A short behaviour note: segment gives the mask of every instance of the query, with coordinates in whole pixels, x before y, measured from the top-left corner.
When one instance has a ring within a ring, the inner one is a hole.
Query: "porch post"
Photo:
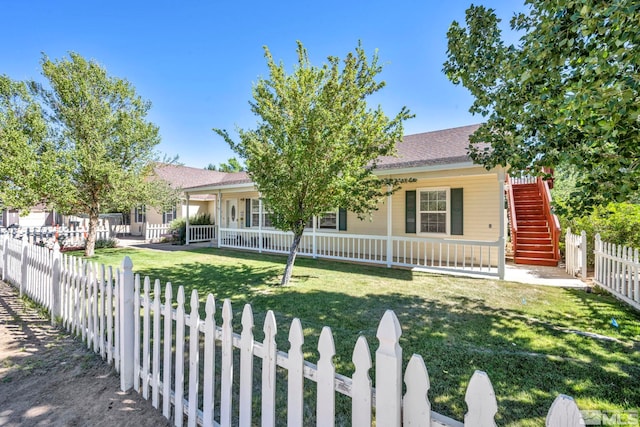
[[[186,195],[186,215],[185,224],[186,222],[185,233],[186,233],[185,240],[186,245],[190,244],[189,238],[190,234],[189,213],[190,196],[187,192]]]
[[[263,247],[262,229],[263,225],[263,205],[261,196],[260,192],[258,196],[259,206],[259,215],[258,230],[259,244],[258,242],[259,253],[262,253]],[[251,215],[251,212],[248,212],[247,215]]]
[[[505,274],[505,211],[504,213],[505,205],[505,196],[504,187],[505,175],[504,170],[498,171],[499,191],[499,227],[498,250],[498,276],[500,280],[504,280]]]
[[[388,185],[387,188],[389,194],[387,197],[387,241],[386,256],[387,266],[389,269],[392,265],[393,252],[392,235],[392,196],[390,193],[392,190],[392,186]]]
[[[217,218],[216,221],[218,230],[217,231],[217,247],[220,248],[221,246],[221,235],[220,231],[221,225],[221,219],[222,201],[222,197],[221,192],[219,189],[216,199],[217,210],[216,214]]]

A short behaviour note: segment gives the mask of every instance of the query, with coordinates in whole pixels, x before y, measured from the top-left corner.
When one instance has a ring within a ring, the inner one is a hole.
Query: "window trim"
[[[436,237],[449,236],[451,235],[451,195],[450,193],[451,187],[445,186],[441,186],[439,187],[425,187],[416,189],[416,233],[423,236],[432,236]],[[438,212],[436,211],[421,211],[422,192],[434,192],[437,191],[445,191],[446,197],[445,226],[445,233],[437,232],[422,232],[422,213],[431,212]]]

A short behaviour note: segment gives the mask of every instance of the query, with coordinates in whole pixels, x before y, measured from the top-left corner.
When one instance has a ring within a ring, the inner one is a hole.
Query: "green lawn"
[[[129,249],[106,249],[98,251],[94,261],[117,266],[126,254],[132,258],[135,272],[198,291],[202,302],[208,293],[213,293],[220,309],[223,298],[231,298],[235,314],[235,329],[239,332],[240,314],[244,303],[250,303],[254,309],[256,339],[262,340],[262,321],[268,308],[275,312],[279,328],[278,347],[288,351],[287,335],[291,318],[300,317],[304,328],[306,358],[314,363],[318,360],[315,349],[322,325],[331,326],[336,344],[336,371],[346,375],[352,375],[351,354],[358,335],[366,335],[373,354],[378,345],[375,335],[378,323],[386,309],[395,310],[404,331],[401,342],[405,364],[413,352],[422,355],[429,371],[431,386],[429,395],[433,410],[459,420],[463,419],[465,410],[464,394],[470,377],[476,369],[486,371],[492,381],[499,405],[498,425],[541,426],[554,397],[561,392],[573,396],[581,409],[637,409],[640,404],[640,315],[608,295],[488,280],[460,278],[377,267],[298,258],[290,287],[276,286],[284,265],[285,257],[212,249],[171,252]],[[616,342],[581,335],[570,331],[588,332],[614,338]],[[618,320],[619,328],[611,326],[611,318]]]

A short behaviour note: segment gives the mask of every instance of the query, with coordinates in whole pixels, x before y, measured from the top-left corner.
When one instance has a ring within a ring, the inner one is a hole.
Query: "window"
[[[168,224],[172,222],[176,217],[177,216],[175,207],[173,207],[173,208],[164,212],[163,213],[163,224]]]
[[[448,234],[449,200],[449,188],[438,188],[436,189],[427,189],[419,190],[419,232],[424,233],[429,233]]]
[[[317,217],[317,224],[318,228],[323,229],[331,229],[336,230],[338,227],[338,218],[337,211],[331,211],[325,213],[322,215]]]
[[[139,206],[135,208],[135,210],[134,215],[136,223],[145,223],[146,221],[146,217],[145,206]]]
[[[260,199],[251,199],[251,227],[259,227],[260,209]],[[272,227],[271,214],[268,210],[266,210],[263,203],[263,216],[262,227]]]

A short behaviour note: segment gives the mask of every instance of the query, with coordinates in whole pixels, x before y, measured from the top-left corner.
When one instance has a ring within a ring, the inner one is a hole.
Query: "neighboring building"
[[[61,223],[62,219],[54,210],[47,209],[45,205],[39,204],[30,209],[28,214],[21,216],[21,212],[15,209],[3,209],[0,213],[0,227],[7,227],[15,224],[21,227],[28,228],[50,226],[56,225]]]

